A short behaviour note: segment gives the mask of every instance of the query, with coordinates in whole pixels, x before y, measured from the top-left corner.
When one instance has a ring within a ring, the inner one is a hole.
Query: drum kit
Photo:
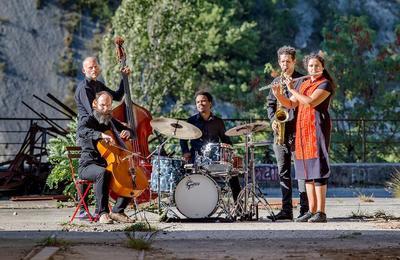
[[[168,118],[157,118],[150,122],[152,128],[168,138],[159,145],[152,155],[151,191],[158,193],[158,212],[168,218],[170,213],[176,218],[180,219],[182,215],[189,219],[202,219],[214,216],[218,218],[223,217],[231,221],[238,217],[244,220],[258,219],[258,207],[260,202],[273,216],[272,209],[258,188],[255,180],[254,163],[254,147],[261,144],[252,142],[252,134],[266,129],[267,123],[253,123],[240,125],[226,131],[226,136],[239,136],[244,135],[246,141],[242,144],[245,148],[244,160],[235,153],[235,149],[231,145],[222,143],[209,143],[204,145],[192,165],[188,164],[184,159],[161,156],[162,147],[172,138],[187,140],[197,139],[202,136],[201,130],[186,121]],[[236,175],[243,175],[245,184],[238,197],[237,202],[233,201],[232,192],[229,185],[229,179]],[[162,197],[167,198],[166,202],[162,201]],[[175,208],[180,214],[176,213]]]

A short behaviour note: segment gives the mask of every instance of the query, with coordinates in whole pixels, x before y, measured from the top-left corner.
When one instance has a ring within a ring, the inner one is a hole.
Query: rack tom
[[[223,174],[227,174],[231,171],[232,167],[234,150],[232,146],[228,144],[222,143],[209,143],[203,146],[201,151],[202,155],[196,157],[196,163],[200,166],[207,170],[211,175],[215,174],[218,175]]]

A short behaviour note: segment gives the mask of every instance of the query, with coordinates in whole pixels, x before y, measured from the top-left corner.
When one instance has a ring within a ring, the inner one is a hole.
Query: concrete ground
[[[327,208],[328,224],[297,223],[289,221],[271,222],[266,219],[267,211],[261,211],[259,221],[238,221],[230,223],[190,223],[186,222],[172,223],[159,222],[157,214],[146,212],[145,216],[151,225],[159,230],[153,234],[150,251],[136,250],[127,245],[132,241],[124,230],[133,224],[117,224],[107,225],[76,220],[71,224],[67,223],[74,209],[69,207],[57,208],[58,203],[51,201],[15,202],[6,200],[0,201],[0,259],[30,259],[46,246],[56,245],[59,249],[51,259],[146,259],[282,259],[286,258],[303,259],[319,258],[328,259],[400,259],[400,199],[370,197],[374,202],[363,202],[357,197],[349,198],[327,198]],[[143,232],[129,232],[131,237],[147,239],[151,233]],[[268,198],[269,202],[280,201],[276,198]],[[139,215],[139,221],[144,221],[143,215]],[[299,212],[295,208],[295,216]],[[128,214],[134,214],[131,209]]]

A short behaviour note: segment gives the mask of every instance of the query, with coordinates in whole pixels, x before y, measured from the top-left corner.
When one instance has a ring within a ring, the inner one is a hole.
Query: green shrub
[[[52,166],[52,169],[46,181],[46,185],[51,189],[57,189],[60,185],[65,186],[62,194],[75,198],[76,194],[76,190],[72,181],[70,168],[66,150],[66,146],[76,146],[76,133],[77,123],[76,119],[68,125],[69,130],[69,134],[55,138],[51,138],[47,147],[48,153],[48,157],[49,161]],[[74,162],[74,165],[77,172],[78,162]]]

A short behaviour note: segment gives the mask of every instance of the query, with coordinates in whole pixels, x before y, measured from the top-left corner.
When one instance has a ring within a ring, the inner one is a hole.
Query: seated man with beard
[[[78,127],[78,135],[81,139],[82,153],[79,162],[78,174],[81,179],[94,181],[96,206],[96,212],[99,216],[99,222],[105,224],[112,224],[113,220],[125,223],[133,223],[134,221],[125,214],[124,210],[131,200],[131,198],[121,197],[118,198],[110,214],[108,205],[109,195],[109,182],[111,175],[106,169],[107,163],[101,156],[96,147],[98,142],[103,138],[106,142],[115,143],[114,139],[103,132],[110,130],[114,132],[119,131],[119,138],[127,140],[131,135],[127,128],[118,121],[112,118],[112,97],[107,91],[103,91],[96,94],[96,98],[93,102],[93,114],[82,121]]]

